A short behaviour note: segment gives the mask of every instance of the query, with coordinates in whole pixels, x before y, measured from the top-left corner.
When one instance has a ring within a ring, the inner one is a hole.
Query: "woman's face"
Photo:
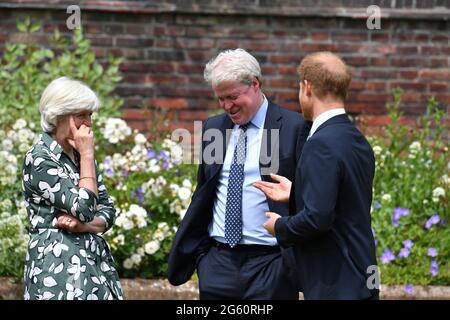
[[[61,137],[73,139],[73,135],[70,128],[70,117],[73,117],[74,122],[77,129],[79,129],[83,124],[88,127],[92,127],[92,111],[86,110],[79,113],[62,116],[59,120],[57,126],[57,131],[59,136]]]

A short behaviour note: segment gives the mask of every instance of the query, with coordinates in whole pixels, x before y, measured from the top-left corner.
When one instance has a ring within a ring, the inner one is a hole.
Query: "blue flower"
[[[380,202],[376,201],[375,206],[374,206],[376,210],[377,208],[377,210],[381,208],[381,206]]]
[[[440,218],[437,214],[432,216],[426,221],[425,226],[426,229],[430,229],[434,224],[436,224],[440,222]]]
[[[412,284],[408,284],[405,286],[405,290],[408,295],[412,295],[413,293],[413,286]]]
[[[400,208],[400,207],[394,209],[392,223],[394,227],[398,227],[399,225],[398,223],[401,216],[407,216],[411,213],[410,212],[408,208]]]
[[[433,277],[434,276],[438,275],[438,265],[436,261],[434,260],[432,260],[430,265],[430,269],[429,270]]]
[[[432,257],[436,257],[437,256],[437,252],[436,248],[429,248],[428,251],[428,256]]]
[[[414,243],[410,240],[406,240],[402,243],[404,244],[404,248],[411,249],[414,245]]]
[[[395,255],[389,249],[385,249],[381,257],[381,260],[383,264],[386,264],[394,260],[395,260]]]
[[[105,170],[105,174],[109,176],[113,176],[114,173],[112,169],[109,168]]]
[[[410,252],[411,251],[407,248],[402,248],[398,256],[398,257],[407,258],[409,256]]]
[[[154,151],[155,150],[149,149],[147,151],[147,156],[150,158],[155,158],[156,154]]]
[[[169,158],[168,154],[164,151],[161,150],[159,153],[159,156],[165,160],[168,160]]]

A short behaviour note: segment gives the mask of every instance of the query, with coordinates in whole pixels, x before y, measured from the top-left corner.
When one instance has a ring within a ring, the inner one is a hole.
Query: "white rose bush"
[[[182,163],[182,153],[179,145],[167,138],[158,139],[152,142],[147,140],[145,136],[137,131],[131,130],[123,120],[116,118],[109,118],[99,122],[100,139],[101,143],[96,146],[98,153],[102,154],[105,149],[109,152],[100,158],[104,160],[98,162],[104,181],[109,193],[114,199],[117,212],[116,224],[104,235],[109,243],[120,274],[125,277],[164,277],[167,267],[168,255],[175,232],[189,204],[195,185],[194,181],[196,170],[196,165]],[[106,129],[114,126],[117,130]]]

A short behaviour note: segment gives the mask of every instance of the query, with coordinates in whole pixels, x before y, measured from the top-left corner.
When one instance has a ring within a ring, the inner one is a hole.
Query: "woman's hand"
[[[90,222],[86,223],[83,223],[73,216],[69,214],[61,214],[57,219],[57,227],[74,233],[95,233],[95,234],[104,232],[106,228],[106,225],[104,220],[100,218],[96,217]]]
[[[66,230],[70,232],[74,232],[78,233],[83,232],[88,232],[85,224],[80,221],[75,217],[73,215],[67,214],[61,214],[57,219],[57,226],[58,228]]]
[[[268,198],[276,202],[288,202],[292,183],[289,179],[279,175],[271,174],[271,178],[279,183],[274,183],[263,181],[258,181],[252,184],[257,188],[263,192]]]
[[[94,157],[94,134],[91,128],[83,124],[81,125],[79,129],[75,126],[75,122],[72,115],[71,115],[69,119],[69,123],[73,138],[68,140],[69,144],[79,152],[81,156],[85,156]]]

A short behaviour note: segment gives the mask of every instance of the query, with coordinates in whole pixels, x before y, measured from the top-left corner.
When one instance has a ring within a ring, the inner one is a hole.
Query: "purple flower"
[[[122,170],[122,176],[124,177],[128,177],[128,171],[124,170]]]
[[[110,164],[111,163],[110,159],[106,158],[107,159],[104,159],[103,163],[106,164]]]
[[[407,258],[409,256],[410,252],[411,251],[407,248],[402,248],[398,256],[398,257]]]
[[[374,238],[375,247],[376,245],[377,247],[378,241],[378,240]]]
[[[405,216],[409,215],[410,212],[408,208],[395,208],[393,214],[393,216],[392,223],[394,227],[398,227],[399,225],[398,223],[401,216]]]
[[[374,206],[376,210],[377,208],[377,210],[381,208],[381,206],[380,202],[376,201],[375,206]]]
[[[155,150],[149,149],[147,151],[147,156],[150,158],[155,158],[156,154],[154,151]]]
[[[438,273],[438,265],[436,261],[434,260],[432,260],[430,265],[430,269],[429,270],[432,275],[432,276],[436,276]]]
[[[430,229],[433,225],[438,223],[440,222],[440,218],[439,215],[434,215],[432,216],[426,221],[425,226],[426,229]]]
[[[168,160],[169,156],[168,155],[165,151],[160,151],[159,154],[159,156],[165,160]]]
[[[389,249],[385,249],[381,257],[381,260],[383,264],[386,264],[394,260],[395,260],[395,255]]]
[[[414,245],[414,244],[411,240],[407,240],[403,242],[404,246],[404,248],[411,249]]]
[[[169,163],[165,161],[162,163],[162,167],[164,168],[168,168],[169,167]]]
[[[413,286],[412,284],[408,284],[405,286],[405,290],[408,295],[412,295],[413,293]]]
[[[437,256],[437,252],[436,248],[429,248],[428,251],[428,256],[432,257],[436,257]]]
[[[143,193],[143,191],[142,187],[138,187],[136,191],[139,193]]]
[[[113,174],[114,174],[112,169],[109,168],[105,170],[105,174],[109,176],[113,176]]]
[[[143,203],[144,201],[144,195],[140,194],[138,194],[137,197],[138,202]]]

